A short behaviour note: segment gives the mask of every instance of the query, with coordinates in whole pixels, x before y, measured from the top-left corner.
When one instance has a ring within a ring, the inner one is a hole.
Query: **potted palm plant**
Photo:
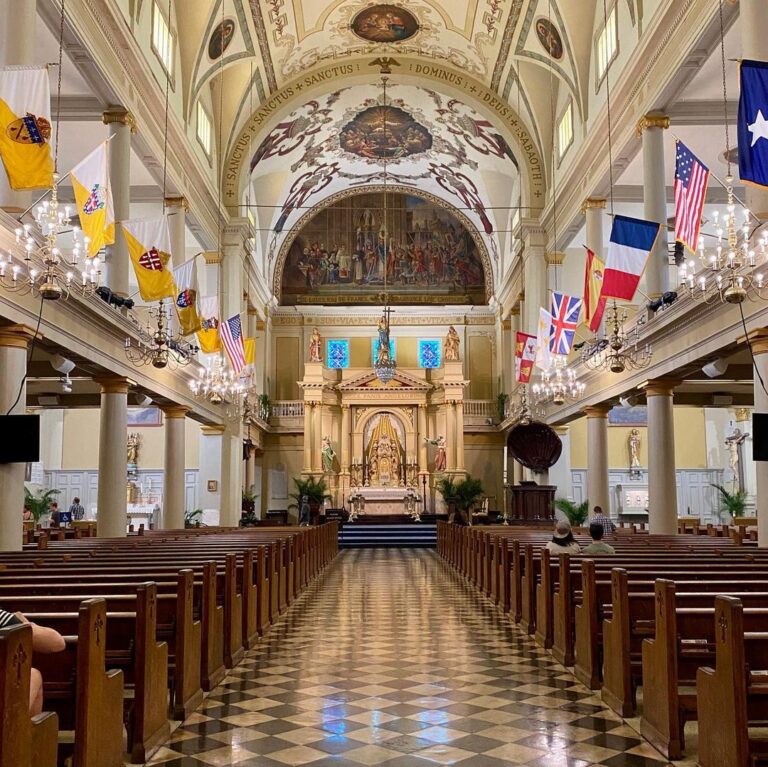
[[[251,513],[255,512],[255,504],[257,495],[252,488],[247,488],[242,491],[242,512]]]
[[[316,514],[326,499],[331,499],[326,481],[323,477],[317,478],[311,476],[306,478],[293,478],[296,490],[290,497],[294,498],[300,509],[302,497],[307,495],[311,513]]]
[[[203,510],[199,508],[194,510],[185,512],[184,519],[184,528],[199,528],[202,524],[202,520]]]
[[[718,517],[722,519],[724,515],[731,515],[732,521],[745,516],[747,496],[747,491],[739,489],[734,492],[729,492],[724,486],[711,482],[711,486],[715,488],[719,494],[719,507],[717,511]]]
[[[25,487],[25,504],[32,512],[35,524],[38,524],[43,516],[49,513],[50,504],[55,500],[56,495],[60,494],[60,491],[55,489],[47,490],[40,490],[33,494],[29,489]]]
[[[555,508],[565,514],[572,527],[581,527],[587,519],[589,511],[589,501],[585,499],[582,503],[578,504],[566,498],[556,498],[554,504]]]

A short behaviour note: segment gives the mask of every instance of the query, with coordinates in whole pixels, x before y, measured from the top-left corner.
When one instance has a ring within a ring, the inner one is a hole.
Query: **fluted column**
[[[121,377],[106,377],[95,379],[101,386],[101,399],[99,445],[99,472],[98,481],[97,524],[99,537],[125,537],[127,533],[127,396],[129,385],[128,379]]]
[[[768,60],[768,17],[765,0],[739,0],[739,22],[741,33],[741,58],[763,61]],[[745,190],[746,194],[746,201],[749,208],[762,221],[768,220],[768,190],[747,183]],[[732,147],[735,142],[732,136]]]
[[[457,471],[465,472],[464,430],[463,401],[458,399],[455,403],[456,444],[456,467]]]
[[[456,467],[456,446],[455,435],[456,431],[455,414],[455,409],[453,400],[446,402],[446,443],[447,447],[446,454],[446,471],[453,471]]]
[[[678,521],[675,456],[675,447],[673,395],[674,387],[680,382],[661,379],[646,383],[648,430],[649,520],[651,533],[672,535],[677,532]]]
[[[350,461],[350,405],[341,405],[342,412],[341,431],[341,471],[346,474],[349,471]]]
[[[26,411],[26,392],[27,348],[35,333],[31,329],[21,325],[13,325],[0,328],[0,414],[23,415]],[[0,464],[0,550],[7,551],[22,549],[22,518],[20,510],[24,504],[24,493],[25,463]],[[6,434],[4,439],[13,439],[13,434]]]
[[[164,475],[163,510],[163,529],[180,529],[184,527],[185,498],[185,422],[188,409],[182,406],[173,405],[161,407],[165,417]]]
[[[312,414],[312,422],[311,463],[313,472],[320,472],[322,469],[321,450],[322,430],[322,406],[320,402],[313,403]]]
[[[122,228],[118,223],[130,219],[130,197],[131,137],[136,131],[136,122],[133,114],[121,106],[113,106],[103,113],[103,122],[109,127],[110,139],[108,146],[110,181],[116,225],[115,230],[115,243],[106,247],[103,281],[116,295],[127,296],[129,292],[129,259],[127,247]]]
[[[418,451],[419,469],[420,473],[426,473],[428,470],[428,455],[427,444],[424,439],[428,436],[427,423],[427,407],[425,403],[418,406],[418,418],[417,416],[418,433],[417,437],[418,441]]]
[[[250,234],[250,226],[247,219],[234,219],[224,229],[223,256],[221,271],[221,296],[220,303],[223,319],[229,318],[242,312],[244,307],[243,302],[243,278],[244,260],[247,256],[247,241]]]
[[[664,130],[669,128],[670,123],[669,116],[658,114],[647,114],[638,122],[637,131],[642,137],[643,157],[644,205],[644,216],[646,220],[661,223],[661,230],[649,258],[645,274],[646,293],[650,299],[659,297],[669,290],[669,262],[667,224],[666,179],[664,156]]]
[[[605,198],[591,197],[584,200],[582,207],[582,212],[585,217],[586,234],[585,235],[585,244],[601,261],[605,261],[603,228],[606,202]],[[604,335],[604,319],[597,333],[599,337]]]
[[[525,221],[522,225],[521,234],[524,243],[523,252],[524,310],[522,328],[524,332],[535,335],[537,331],[539,315],[539,308],[548,308],[547,293],[547,262],[545,253],[546,241],[546,231],[536,222]]]
[[[609,481],[608,472],[607,418],[610,406],[602,404],[583,409],[587,418],[587,492],[590,510],[590,515],[594,506],[600,506],[606,514],[610,513]]]
[[[768,329],[763,329],[756,332],[751,340],[751,344],[754,362],[754,414],[768,414],[768,397],[760,382],[760,377],[764,382],[768,382]],[[768,548],[768,462],[755,461],[756,494],[755,498],[758,527],[758,546],[762,548]],[[756,443],[758,438],[753,432],[753,438]],[[749,456],[748,461],[753,457]]]
[[[305,402],[304,409],[304,466],[303,473],[310,473],[312,470],[313,418],[312,414],[314,406],[314,402]]]

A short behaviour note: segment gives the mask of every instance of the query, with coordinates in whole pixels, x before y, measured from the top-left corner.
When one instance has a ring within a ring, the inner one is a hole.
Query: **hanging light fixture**
[[[552,365],[549,369],[542,372],[541,380],[532,386],[535,403],[543,406],[549,403],[559,406],[569,402],[577,401],[583,397],[587,386],[578,380],[575,370],[567,367],[567,360],[564,355],[556,355]]]
[[[518,401],[510,406],[508,413],[508,417],[515,423],[527,424],[545,416],[545,411],[543,405],[534,398],[533,401],[529,396],[528,389],[528,385],[525,384],[520,387],[520,396]]]
[[[613,373],[621,373],[627,370],[639,370],[649,367],[652,356],[651,344],[640,345],[640,327],[644,324],[639,319],[628,331],[625,326],[628,319],[627,309],[619,309],[614,301],[608,309],[605,322],[607,334],[605,338],[586,343],[581,349],[581,361],[588,368],[594,370],[607,370]]]
[[[125,338],[125,352],[128,359],[134,366],[139,367],[150,365],[157,369],[176,369],[190,364],[199,350],[197,346],[180,336],[175,335],[170,329],[170,307],[166,307],[165,302],[160,300],[158,306],[148,308],[147,312],[152,322],[142,326],[135,320],[138,336],[138,340],[129,337]]]
[[[199,376],[190,381],[189,387],[196,396],[206,400],[215,405],[232,402],[243,398],[246,393],[246,387],[225,364],[220,356],[215,356],[209,367],[204,367]]]
[[[383,237],[384,257],[384,310],[378,326],[379,343],[376,358],[373,366],[375,374],[380,381],[386,384],[394,378],[396,371],[396,363],[391,354],[390,343],[391,309],[389,305],[388,288],[388,272],[389,262],[388,253],[390,241],[390,235],[388,223],[388,196],[387,192],[388,174],[388,153],[385,151],[383,181],[384,185],[383,216],[383,222],[379,237]],[[387,93],[388,71],[382,69],[383,103],[382,111],[384,137],[388,135],[387,121],[388,113]]]
[[[70,205],[61,206],[58,199],[58,183],[62,180],[58,173],[59,138],[61,126],[61,102],[65,1],[61,0],[58,63],[56,133],[54,148],[54,168],[52,189],[19,216],[20,227],[16,228],[14,246],[6,253],[0,252],[0,284],[5,289],[22,295],[33,293],[45,300],[67,299],[73,293],[83,296],[93,294],[100,285],[101,275],[101,264],[98,257],[88,258],[89,239],[83,236],[79,226],[73,225],[70,220],[74,212]],[[51,135],[51,127],[47,120],[37,118],[37,129],[42,139],[47,140]],[[21,223],[28,213],[33,213],[34,223]],[[70,243],[64,244],[70,234]],[[50,193],[50,200],[45,199]]]

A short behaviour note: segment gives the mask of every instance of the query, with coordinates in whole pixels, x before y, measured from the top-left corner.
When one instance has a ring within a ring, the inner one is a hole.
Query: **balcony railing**
[[[498,414],[498,406],[496,400],[464,400],[464,417],[487,418],[495,418]]]
[[[290,418],[303,417],[305,409],[303,400],[297,401],[276,401],[271,403],[270,414],[272,418]]]

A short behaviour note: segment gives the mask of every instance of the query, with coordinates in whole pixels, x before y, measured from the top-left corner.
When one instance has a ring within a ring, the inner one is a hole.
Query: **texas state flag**
[[[631,301],[635,294],[650,252],[653,247],[660,230],[659,223],[615,215],[613,224],[606,262],[601,297]]]
[[[741,88],[738,118],[738,149],[740,178],[744,181],[764,187],[768,187],[768,62],[743,60],[740,67]]]

